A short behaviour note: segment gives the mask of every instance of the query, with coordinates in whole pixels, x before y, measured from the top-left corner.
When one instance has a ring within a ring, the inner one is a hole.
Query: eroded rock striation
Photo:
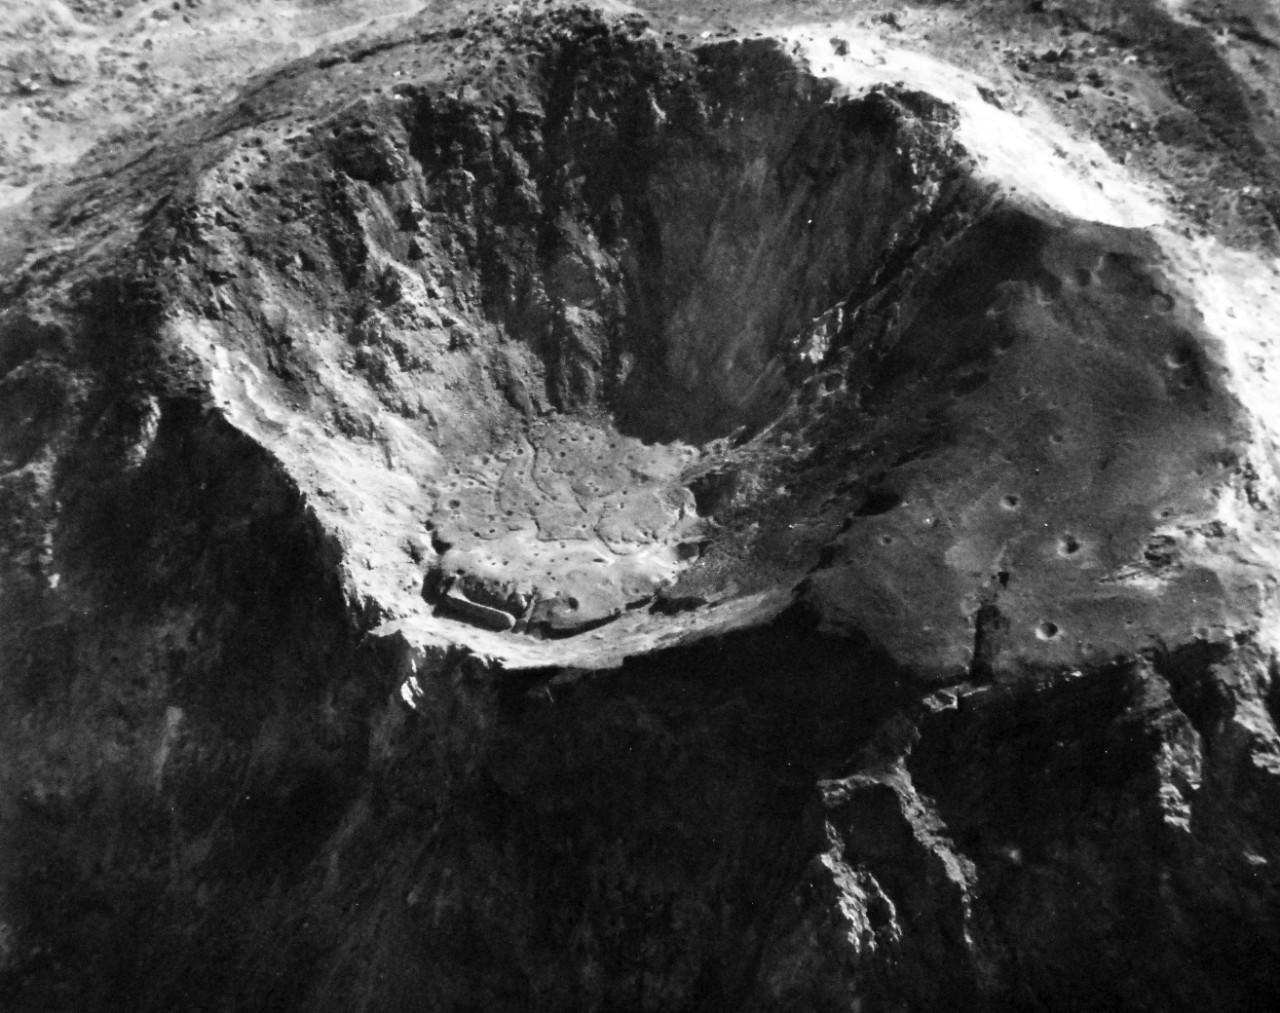
[[[1280,288],[1260,256],[1188,238],[1142,184],[1035,108],[1013,113],[969,71],[841,29],[676,37],[629,13],[512,10],[445,26],[423,15],[382,39],[339,47],[256,78],[233,108],[175,126],[167,140],[45,195],[44,237],[6,281],[0,330],[0,992],[13,1010],[611,1010],[1264,1009],[1280,984],[1280,737],[1277,733],[1275,420],[1268,408],[1266,325]]]

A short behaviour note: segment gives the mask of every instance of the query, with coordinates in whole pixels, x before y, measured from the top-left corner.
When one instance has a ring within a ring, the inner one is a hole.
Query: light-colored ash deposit
[[[567,5],[287,5],[297,39],[262,4],[50,5],[4,37],[11,80],[0,123],[26,124],[5,172],[0,291],[0,1005],[15,1011],[602,1011],[1265,1010],[1280,987],[1280,540],[1277,178],[1280,22],[1270,6],[1130,3]],[[80,85],[145,45],[152,77],[91,119]],[[40,161],[40,115],[62,123]]]

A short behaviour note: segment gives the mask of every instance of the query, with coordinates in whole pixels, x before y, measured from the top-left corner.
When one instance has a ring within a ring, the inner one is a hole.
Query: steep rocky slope
[[[0,994],[13,1010],[594,1010],[1265,1009],[1280,982],[1274,389],[1271,140],[1261,127],[1239,151],[1216,133],[1214,96],[1238,78],[1193,79],[1168,58],[1191,142],[1259,192],[1234,204],[1142,140],[1125,170],[1105,123],[1091,133],[956,44],[948,12],[916,7],[828,24],[832,4],[766,27],[678,29],[709,13],[518,7],[450,19],[434,12],[256,77],[228,107],[174,124],[146,148],[96,155],[29,203],[30,242],[7,244],[0,339]],[[1038,39],[1041,17],[990,4],[965,9],[971,39],[992,19]],[[1220,57],[1199,35],[1173,35],[1204,66]],[[1136,4],[1108,30],[1155,22]]]

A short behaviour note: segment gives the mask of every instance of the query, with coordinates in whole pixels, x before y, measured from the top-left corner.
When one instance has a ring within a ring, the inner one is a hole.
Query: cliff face
[[[1220,238],[1193,234],[1166,198],[1021,93],[860,24],[677,36],[632,15],[518,10],[450,23],[425,13],[385,37],[326,51],[255,79],[225,111],[173,125],[165,141],[116,161],[104,154],[32,206],[39,241],[10,257],[0,337],[0,992],[13,1010],[816,1010],[1268,1008],[1280,978],[1274,428],[1270,333],[1279,289],[1257,246],[1258,205],[1213,210]],[[1268,141],[1262,132],[1234,169],[1268,178]]]

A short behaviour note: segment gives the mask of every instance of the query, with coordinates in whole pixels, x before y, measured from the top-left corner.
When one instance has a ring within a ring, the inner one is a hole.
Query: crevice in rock
[[[1216,725],[1231,705],[1229,700],[1222,698],[1220,689],[1212,675],[1213,668],[1231,656],[1236,647],[1229,643],[1217,643],[1204,640],[1194,640],[1169,650],[1152,651],[1149,656],[1154,669],[1166,682],[1176,704],[1206,741],[1213,736]]]

